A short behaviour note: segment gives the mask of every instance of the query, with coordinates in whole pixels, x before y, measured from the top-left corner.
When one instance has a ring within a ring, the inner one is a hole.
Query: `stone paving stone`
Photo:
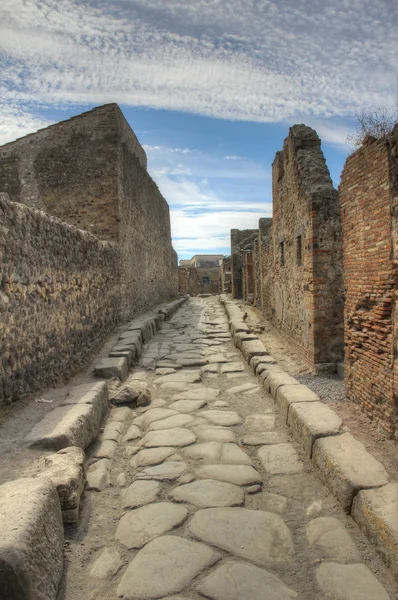
[[[316,569],[316,581],[323,598],[330,600],[391,600],[386,591],[367,566],[363,564],[345,565],[325,562]]]
[[[237,413],[233,411],[221,411],[212,409],[214,410],[201,411],[200,417],[207,419],[211,423],[215,425],[224,426],[230,426],[237,425],[241,423],[241,419]]]
[[[168,368],[157,368],[155,371],[155,375],[158,376],[166,375],[171,374],[176,372],[176,369],[171,367],[166,367]]]
[[[219,400],[221,401],[218,401],[214,402],[213,406],[217,408],[225,408],[230,406],[228,402]]]
[[[122,509],[130,509],[139,507],[154,502],[158,497],[161,491],[161,486],[158,481],[136,480],[124,491],[122,498]]]
[[[398,574],[398,483],[392,483],[373,490],[363,490],[358,493],[354,499],[351,512],[351,515],[362,530],[376,547],[397,578]]]
[[[141,415],[147,412],[156,408],[158,408],[165,407],[167,404],[166,400],[159,398],[157,398],[152,400],[150,405],[141,407],[138,407],[136,412],[140,414]]]
[[[216,600],[290,600],[299,596],[295,591],[287,587],[277,576],[265,570],[255,566],[244,563],[229,562],[224,564],[218,568],[208,576],[197,586],[197,590],[208,598]]]
[[[164,408],[160,407],[158,408],[152,408],[147,411],[142,415],[134,420],[134,424],[140,427],[146,428],[153,422],[176,415],[179,413],[168,408]]]
[[[206,400],[180,400],[175,402],[170,405],[170,409],[175,410],[182,413],[190,413],[195,412],[207,404]]]
[[[148,431],[161,430],[179,427],[184,427],[188,425],[194,421],[194,419],[191,415],[183,414],[178,414],[158,421],[152,422],[150,426],[148,427]]]
[[[200,382],[201,380],[200,372],[191,372],[183,371],[172,374],[158,377],[154,380],[154,384],[161,384],[173,382],[174,383],[193,383]]]
[[[196,576],[221,558],[219,553],[201,543],[191,541],[175,536],[162,536],[151,542],[138,552],[129,565],[117,589],[117,595],[123,596],[124,600],[149,600],[161,598],[168,595],[177,593],[189,585]]]
[[[123,423],[115,421],[107,423],[101,436],[101,441],[111,440],[117,442],[120,440],[122,429],[123,431]]]
[[[228,358],[224,355],[220,353],[216,353],[208,356],[208,361],[210,364],[217,363],[228,363]]]
[[[57,491],[50,479],[43,477],[25,478],[7,482],[0,486],[0,597],[4,600],[55,600],[58,587],[62,575],[64,559],[63,555],[64,533],[61,510]]]
[[[99,557],[95,560],[90,569],[89,573],[92,578],[99,579],[111,579],[119,570],[123,564],[119,553],[116,549],[112,548],[105,548],[101,553]]]
[[[220,370],[221,374],[239,372],[243,372],[244,368],[241,362],[233,362],[231,363],[223,364]]]
[[[303,471],[304,466],[297,453],[291,444],[287,443],[283,443],[279,444],[265,446],[259,449],[258,454],[262,464],[267,474],[274,475],[280,474],[281,475],[295,474]]]
[[[218,463],[225,464],[242,464],[251,465],[252,462],[249,456],[239,448],[237,444],[231,443],[222,443],[211,441],[193,445],[184,450],[185,457],[199,461],[203,464],[214,464]]]
[[[203,441],[214,441],[226,443],[232,443],[237,442],[234,433],[230,430],[224,427],[218,426],[211,426],[205,425],[203,426],[198,426],[192,429],[197,436],[198,440]]]
[[[169,498],[176,502],[186,502],[194,505],[200,508],[238,506],[244,505],[244,493],[241,488],[233,484],[212,480],[204,480],[195,481],[191,483],[177,487],[169,494]]]
[[[170,429],[157,431],[151,431],[147,433],[141,441],[141,445],[145,447],[155,447],[166,446],[181,447],[190,445],[196,441],[196,435],[191,430],[183,428],[174,428]]]
[[[131,461],[130,463],[133,468],[156,465],[161,463],[174,453],[174,447],[156,447],[158,448],[143,449],[138,452]]]
[[[311,458],[313,444],[316,439],[338,434],[342,426],[342,419],[332,410],[327,406],[319,402],[300,402],[291,404],[288,415],[288,422],[294,437],[303,447],[307,456]],[[294,388],[298,386],[291,386]]]
[[[87,475],[87,489],[97,491],[102,491],[106,487],[109,482],[109,471],[111,463],[109,459],[105,458],[100,460],[93,464],[88,468]]]
[[[142,434],[140,428],[136,425],[131,425],[127,432],[123,438],[123,442],[126,442],[134,440],[140,438]]]
[[[215,363],[213,364],[208,364],[205,366],[201,368],[201,373],[206,373],[217,374],[219,371],[219,364]]]
[[[268,431],[274,429],[275,425],[275,421],[276,415],[268,413],[269,414],[253,414],[246,417],[245,424],[246,428],[251,432],[263,432]]]
[[[243,444],[248,446],[253,445],[272,445],[282,443],[286,443],[287,439],[286,435],[282,432],[276,432],[268,431],[266,432],[247,433],[243,437]]]
[[[195,387],[194,389],[190,389],[186,392],[178,394],[173,395],[172,398],[173,401],[182,400],[204,400],[207,402],[214,400],[220,395],[220,390],[216,388],[203,388]]]
[[[183,523],[188,515],[188,510],[182,506],[167,502],[160,502],[153,504],[149,504],[134,510],[129,511],[121,517],[115,536],[117,540],[129,549],[136,549],[140,548],[149,542],[173,529]]]
[[[263,491],[256,497],[256,501],[260,503],[261,509],[267,511],[282,514],[285,512],[288,502],[286,497],[280,495]]]
[[[95,365],[94,370],[94,375],[105,379],[109,379],[115,377],[123,381],[127,378],[128,374],[128,367],[126,358],[118,358],[103,358],[100,362]]]
[[[257,383],[253,383],[249,382],[251,383],[245,383],[237,386],[231,387],[233,388],[228,389],[228,393],[233,394],[238,394],[254,389],[258,390],[260,388],[259,387]]]
[[[306,536],[310,547],[314,549],[317,559],[339,562],[350,562],[357,563],[361,562],[361,556],[353,540],[342,523],[338,519],[330,517],[318,517],[306,525]]]
[[[122,407],[118,408],[114,408],[112,409],[110,414],[110,418],[114,421],[124,422],[130,416],[135,413],[128,407]]]
[[[154,466],[146,468],[136,476],[142,479],[152,479],[164,481],[172,481],[178,479],[182,474],[188,470],[188,465],[184,462],[179,460],[177,461],[169,460],[159,465]]]
[[[196,475],[201,478],[208,479],[213,479],[233,483],[237,485],[249,485],[257,483],[262,483],[262,479],[256,470],[252,466],[244,465],[206,465],[196,469]]]
[[[206,358],[202,357],[203,358],[180,358],[176,359],[177,364],[181,365],[183,367],[202,367],[206,365],[207,365],[208,361]]]
[[[202,541],[262,566],[287,563],[293,554],[293,543],[289,529],[278,515],[266,512],[241,508],[210,508],[197,511],[189,523],[189,530],[194,536]]]
[[[111,440],[107,440],[99,443],[99,444],[95,451],[93,452],[92,457],[101,459],[106,458],[112,458],[118,446],[117,442]]]
[[[330,489],[343,505],[346,510],[350,509],[353,498],[359,490],[379,487],[388,483],[388,475],[383,466],[365,449],[364,445],[357,440],[348,432],[341,435],[319,439],[315,441],[313,451],[313,465],[320,478]]]

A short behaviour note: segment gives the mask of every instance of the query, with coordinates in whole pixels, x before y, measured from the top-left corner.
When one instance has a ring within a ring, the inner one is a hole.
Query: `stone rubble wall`
[[[80,368],[88,355],[112,330],[120,319],[119,249],[116,243],[100,241],[94,236],[45,213],[8,200],[5,194],[0,194],[0,269],[1,276],[0,299],[0,341],[2,352],[0,367],[0,404],[19,398],[22,394],[46,387],[62,376],[68,376]]]
[[[390,435],[397,425],[397,392],[395,380],[397,367],[396,355],[396,292],[398,281],[398,264],[396,255],[397,241],[398,165],[397,153],[398,141],[398,127],[393,136],[378,141],[370,140],[347,159],[339,189],[341,203],[344,246],[345,328],[345,380],[347,397],[361,405],[368,416],[378,422]]]
[[[258,235],[258,230],[245,230],[231,229],[231,264],[232,286],[232,298],[244,298],[244,253],[245,249],[253,247],[253,243]]]

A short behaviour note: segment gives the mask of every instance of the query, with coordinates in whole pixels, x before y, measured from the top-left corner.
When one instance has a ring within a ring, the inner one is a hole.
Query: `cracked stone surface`
[[[238,485],[249,485],[263,482],[258,472],[253,467],[244,465],[206,465],[196,470],[196,475],[201,478],[212,479],[229,482]]]
[[[183,506],[167,502],[159,502],[126,512],[120,520],[116,533],[116,539],[128,548],[140,548],[155,538],[164,534],[182,523],[188,515],[188,510]]]
[[[154,502],[161,492],[161,485],[156,481],[135,481],[125,491],[122,497],[122,505],[123,509],[130,509],[142,506]]]
[[[141,445],[147,447],[169,446],[178,447],[188,446],[196,441],[196,437],[194,433],[188,429],[182,428],[169,429],[149,432],[142,438]]]
[[[218,507],[239,506],[243,505],[244,501],[244,491],[239,487],[229,483],[212,480],[199,480],[192,483],[177,487],[170,494],[170,498],[177,502],[186,502],[194,505],[200,508]]]

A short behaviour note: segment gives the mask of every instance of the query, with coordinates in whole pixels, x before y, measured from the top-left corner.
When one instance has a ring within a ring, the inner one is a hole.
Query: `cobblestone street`
[[[395,600],[396,584],[366,538],[312,471],[311,463],[292,439],[283,419],[232,341],[224,308],[215,297],[189,299],[149,342],[138,366],[131,370],[127,383],[145,382],[151,393],[152,403],[133,410],[127,407],[113,407],[100,441],[90,449],[88,478],[90,491],[86,491],[82,515],[78,524],[66,528],[66,564],[59,600],[161,599],[166,600],[291,600]]]

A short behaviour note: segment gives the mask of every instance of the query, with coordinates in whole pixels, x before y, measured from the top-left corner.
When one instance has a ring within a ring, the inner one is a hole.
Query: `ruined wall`
[[[11,203],[4,194],[0,194],[0,342],[1,352],[0,375],[0,404],[17,399],[23,394],[54,383],[60,377],[69,376],[83,365],[87,357],[98,344],[116,325],[120,317],[119,248],[115,243],[100,241],[94,236],[43,213],[18,203]]]
[[[188,293],[193,296],[203,293],[219,294],[221,290],[220,266],[207,268],[203,267],[197,268],[193,266],[178,266],[179,282],[179,293]]]
[[[253,241],[258,236],[258,230],[245,230],[231,229],[231,267],[232,289],[232,298],[243,298],[243,290],[244,282],[243,275],[244,261],[243,256],[245,248],[249,245],[252,249]]]
[[[262,245],[262,304],[265,315],[296,348],[309,363],[319,365],[341,361],[343,353],[343,307],[341,227],[338,194],[333,187],[320,145],[320,139],[314,130],[302,124],[291,127],[282,152],[277,152],[273,165],[273,209],[272,230],[269,228]]]
[[[107,104],[0,147],[0,190],[9,194],[10,199],[44,211],[82,229],[89,231],[101,239],[116,241],[120,247],[121,316],[126,319],[143,310],[175,296],[178,290],[177,257],[171,245],[169,207],[146,170],[146,155],[119,108],[116,104]]]
[[[221,272],[220,274],[221,280],[221,293],[231,293],[232,289],[231,266],[231,257],[224,257],[221,264],[220,268]]]
[[[255,286],[255,282],[254,278],[255,274],[254,265],[254,258],[252,250],[247,250],[243,255],[243,298],[245,301],[253,303],[254,302]],[[256,240],[253,241],[253,247],[255,244]]]
[[[347,397],[361,404],[368,415],[376,420],[390,435],[397,427],[396,352],[397,337],[396,324],[396,292],[398,281],[398,159],[397,155],[398,141],[398,126],[394,135],[378,141],[370,140],[346,160],[339,189],[341,204],[344,247],[345,327],[345,380]]]

